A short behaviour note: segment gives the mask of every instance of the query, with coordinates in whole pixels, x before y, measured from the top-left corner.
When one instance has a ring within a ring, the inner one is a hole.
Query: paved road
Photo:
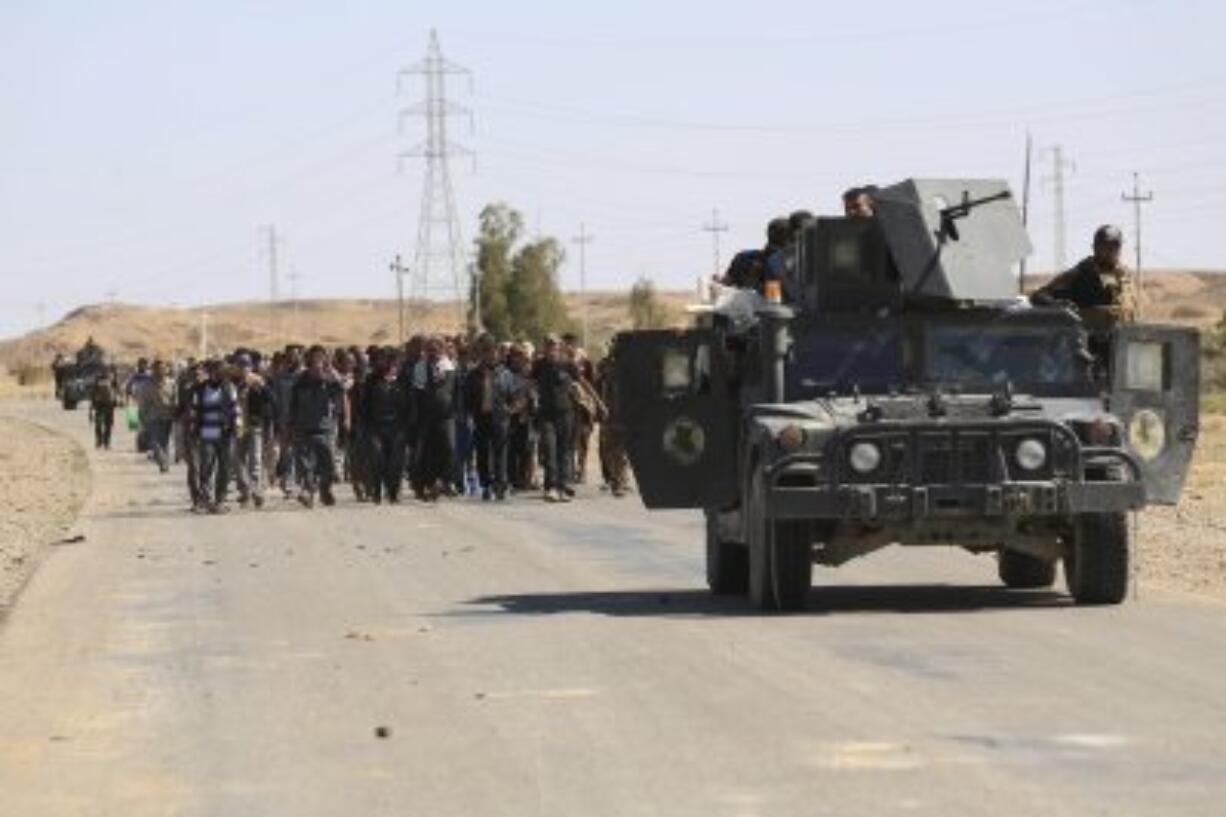
[[[689,514],[647,515],[632,502],[594,496],[566,508],[530,501],[373,509],[347,503],[309,513],[278,501],[261,514],[196,519],[185,514],[180,474],[165,479],[131,453],[95,457],[96,494],[81,528],[87,540],[55,548],[0,631],[0,814],[24,817],[79,815],[253,817],[359,815],[971,815],[1220,815],[1226,812],[1226,607],[1151,594],[1116,609],[1074,609],[1058,593],[1006,593],[995,586],[992,561],[945,551],[890,551],[835,572],[819,571],[810,614],[779,618],[749,616],[737,601],[714,600],[702,590],[698,519]],[[84,416],[47,410],[41,419],[84,440]]]

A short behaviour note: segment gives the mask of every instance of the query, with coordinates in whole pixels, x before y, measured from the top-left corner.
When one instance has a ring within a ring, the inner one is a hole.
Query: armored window
[[[1169,389],[1169,365],[1166,345],[1158,342],[1131,342],[1126,346],[1124,381],[1124,388],[1133,391],[1161,392]]]

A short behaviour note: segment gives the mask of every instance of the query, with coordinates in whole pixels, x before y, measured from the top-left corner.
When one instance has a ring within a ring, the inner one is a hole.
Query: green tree
[[[558,271],[564,259],[564,253],[560,244],[553,238],[543,238],[523,246],[512,257],[509,283],[506,290],[506,301],[513,336],[537,340],[546,333],[567,331],[572,328],[558,281]]]
[[[502,339],[511,338],[514,328],[508,298],[512,275],[512,251],[522,232],[524,220],[519,212],[504,202],[488,204],[479,214],[479,232],[475,241],[477,253],[476,274],[472,283],[474,293],[469,303],[480,304],[480,322],[485,330]]]
[[[667,310],[659,298],[653,282],[645,277],[640,277],[631,288],[629,299],[629,312],[632,323],[633,329],[647,329],[660,328],[666,326],[668,322],[668,315]]]

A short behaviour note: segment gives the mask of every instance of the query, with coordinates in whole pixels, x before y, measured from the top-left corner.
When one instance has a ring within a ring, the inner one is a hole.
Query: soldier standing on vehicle
[[[845,191],[842,195],[842,199],[845,217],[852,219],[863,220],[875,218],[875,206],[872,195],[874,188],[864,187],[854,187]]]
[[[1108,370],[1112,352],[1112,332],[1118,324],[1134,322],[1137,311],[1137,294],[1132,273],[1121,263],[1122,231],[1114,225],[1102,225],[1094,233],[1092,254],[1036,291],[1031,297],[1032,302],[1039,305],[1065,303],[1077,309],[1087,332],[1087,350],[1098,376],[1104,376]]]
[[[1094,232],[1093,252],[1071,269],[1060,274],[1032,295],[1034,303],[1067,302],[1078,308],[1091,331],[1108,331],[1118,324],[1135,321],[1137,308],[1137,294],[1133,274],[1121,263],[1122,231],[1114,225],[1103,225]]]

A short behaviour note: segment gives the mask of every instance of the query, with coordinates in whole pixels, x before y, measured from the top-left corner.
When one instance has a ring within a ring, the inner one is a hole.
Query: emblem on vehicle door
[[[1140,457],[1145,460],[1153,460],[1160,454],[1165,447],[1165,426],[1162,416],[1157,412],[1151,409],[1141,409],[1136,412],[1129,423],[1129,439],[1133,448]]]
[[[678,464],[685,466],[692,466],[702,459],[705,448],[705,433],[702,427],[689,417],[679,416],[664,427],[662,443],[665,453]]]

